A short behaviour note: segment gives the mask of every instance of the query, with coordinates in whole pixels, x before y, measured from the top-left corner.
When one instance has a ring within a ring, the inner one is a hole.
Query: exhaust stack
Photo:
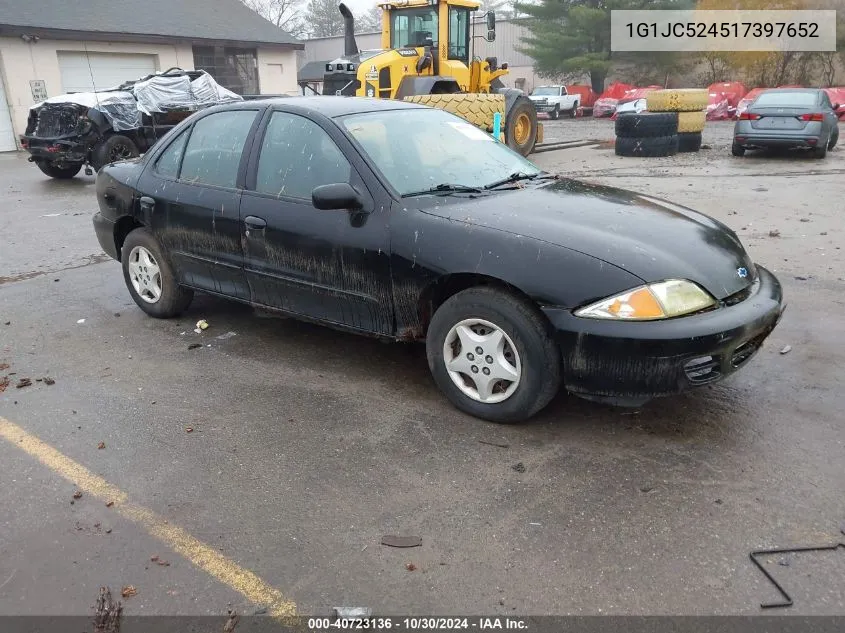
[[[344,3],[340,3],[339,9],[344,19],[345,30],[344,31],[344,56],[350,56],[357,55],[359,52],[354,33],[354,18],[348,7]]]

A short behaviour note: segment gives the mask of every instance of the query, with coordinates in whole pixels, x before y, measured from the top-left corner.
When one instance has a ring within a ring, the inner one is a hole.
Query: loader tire
[[[700,150],[702,142],[702,136],[701,132],[694,132],[690,133],[678,133],[678,153],[697,152]]]
[[[667,113],[658,113],[646,112],[638,113],[628,112],[619,114],[615,122],[615,133],[617,137],[636,138],[671,136],[678,132],[678,114],[673,112]]]
[[[482,129],[489,132],[493,132],[493,116],[497,111],[502,115],[503,123],[505,118],[505,96],[498,94],[474,93],[453,93],[449,94],[439,94],[417,95],[407,97],[403,100],[448,111],[464,119]]]
[[[675,155],[678,151],[679,140],[678,135],[667,135],[669,136],[639,138],[621,137],[616,137],[615,148],[615,154],[618,156],[635,157],[663,157]]]
[[[536,144],[538,133],[538,122],[536,108],[526,96],[522,95],[517,98],[508,112],[505,119],[505,143],[513,150],[525,157],[532,152]]]
[[[698,133],[702,132],[705,126],[706,114],[703,110],[699,112],[678,112],[678,133]]]
[[[653,112],[693,112],[706,110],[709,94],[706,89],[668,89],[649,92],[646,97],[647,103],[647,110]]]

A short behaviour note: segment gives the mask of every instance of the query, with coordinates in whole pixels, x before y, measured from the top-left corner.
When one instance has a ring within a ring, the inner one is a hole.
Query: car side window
[[[338,183],[351,183],[352,167],[335,143],[321,127],[305,117],[284,112],[274,112],[267,126],[260,152],[257,168],[256,191],[265,194],[298,198],[310,200],[313,189],[322,185]]]
[[[256,110],[231,110],[211,114],[197,121],[188,139],[179,179],[183,181],[234,188],[236,184],[238,171],[244,146],[256,114]]]
[[[188,130],[186,129],[164,150],[155,163],[155,171],[162,176],[175,179],[178,177],[178,172],[180,160],[188,137]]]

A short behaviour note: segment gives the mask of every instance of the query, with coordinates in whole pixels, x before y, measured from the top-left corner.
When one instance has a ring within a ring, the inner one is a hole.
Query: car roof
[[[397,110],[422,109],[426,107],[416,103],[406,102],[398,100],[328,95],[318,96],[272,97],[265,99],[254,99],[215,106],[214,110],[238,109],[246,105],[272,106],[271,107],[281,106],[285,109],[314,112],[330,118],[353,114]]]
[[[822,90],[817,88],[773,88],[769,89],[765,89],[759,94],[776,94],[805,93],[818,94]]]

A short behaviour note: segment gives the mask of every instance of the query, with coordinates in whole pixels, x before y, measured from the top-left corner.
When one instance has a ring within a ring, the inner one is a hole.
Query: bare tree
[[[356,33],[363,33],[382,32],[382,16],[383,10],[377,6],[360,16],[356,16],[355,21],[355,29]]]
[[[338,4],[337,0],[308,0],[305,16],[309,36],[313,38],[337,36],[343,34],[344,30],[344,20],[338,8]]]
[[[281,29],[297,38],[307,35],[307,29],[303,14],[303,0],[242,0],[245,5]]]

